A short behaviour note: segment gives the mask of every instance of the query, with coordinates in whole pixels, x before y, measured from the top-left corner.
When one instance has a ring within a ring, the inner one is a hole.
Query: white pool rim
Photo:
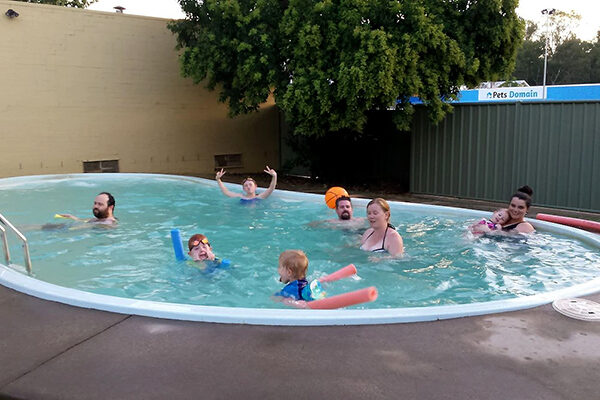
[[[356,325],[402,323],[439,320],[520,310],[544,305],[562,298],[580,297],[600,292],[600,277],[584,283],[561,289],[532,295],[502,300],[453,305],[402,308],[317,310],[249,308],[207,306],[141,300],[96,294],[53,284],[38,280],[16,270],[23,267],[0,265],[0,284],[20,292],[43,299],[81,307],[118,313],[170,319],[222,323],[264,325],[291,325],[304,326],[327,325]],[[480,217],[488,215],[490,212],[441,206],[400,202],[389,202],[414,211],[426,212],[437,215],[466,216]],[[537,229],[574,237],[600,249],[600,236],[577,229],[543,221],[529,220]],[[71,174],[67,175],[56,175],[34,176],[0,179],[0,187],[3,182],[19,183],[31,180],[79,177],[102,179],[107,178],[106,174]],[[178,180],[190,180],[216,186],[216,182],[200,178],[155,174],[109,174],[111,179],[136,176],[143,177],[157,177]],[[276,190],[272,196],[275,198],[322,200],[322,195]],[[370,199],[353,199],[355,205],[366,205]]]

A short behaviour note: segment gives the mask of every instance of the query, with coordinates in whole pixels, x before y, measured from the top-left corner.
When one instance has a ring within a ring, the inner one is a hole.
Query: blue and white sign
[[[585,84],[581,85],[550,85],[545,88],[546,93],[544,97],[544,87],[540,86],[479,89],[473,89],[460,91],[458,95],[458,99],[450,101],[452,103],[479,103],[502,102],[543,102],[588,101],[600,101],[600,84]],[[424,104],[416,95],[410,98],[411,104]]]
[[[540,100],[545,99],[543,87],[511,87],[509,88],[503,88],[481,89],[478,90],[478,101],[512,101],[535,100]]]

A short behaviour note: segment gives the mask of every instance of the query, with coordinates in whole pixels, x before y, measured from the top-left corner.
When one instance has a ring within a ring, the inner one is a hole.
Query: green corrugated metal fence
[[[412,133],[410,187],[411,192],[500,201],[507,201],[516,188],[524,184],[530,185],[534,190],[534,204],[547,206],[600,212],[600,102],[570,102],[566,103],[524,103],[456,105],[453,113],[437,126],[430,123],[421,108],[416,114]]]

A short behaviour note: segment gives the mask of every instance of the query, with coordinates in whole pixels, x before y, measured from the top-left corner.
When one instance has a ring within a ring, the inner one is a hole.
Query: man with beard
[[[88,223],[109,225],[116,224],[117,220],[113,215],[115,204],[115,199],[109,192],[102,192],[95,197],[92,211],[95,218],[83,219],[77,217],[70,214],[58,214],[60,217],[67,218]]]
[[[352,219],[353,210],[351,201],[350,197],[345,196],[341,196],[336,199],[336,212],[340,220],[346,221]]]
[[[352,230],[363,227],[366,223],[366,219],[359,217],[353,217],[353,208],[351,198],[347,196],[342,196],[336,199],[336,214],[338,215],[338,219],[328,220],[330,227],[337,228],[351,229]]]
[[[353,216],[353,208],[350,197],[346,196],[341,196],[336,199],[336,206],[335,210],[338,217],[337,219],[330,219],[310,222],[308,225],[314,227],[326,226],[328,228],[350,230],[354,231],[355,230],[364,228],[368,222],[365,218]]]

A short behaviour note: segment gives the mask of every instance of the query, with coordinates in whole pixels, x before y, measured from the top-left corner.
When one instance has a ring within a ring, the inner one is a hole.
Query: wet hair
[[[339,206],[339,202],[342,201],[346,200],[350,202],[351,204],[351,198],[347,196],[341,196],[337,198],[335,203],[336,207],[336,210]]]
[[[202,234],[195,234],[191,236],[188,241],[188,249],[191,251],[194,247],[198,245],[199,244],[194,245],[195,242],[201,242],[204,240],[206,240],[208,242],[208,240],[206,236]],[[210,247],[210,243],[208,243],[207,243],[209,247]]]
[[[290,270],[292,274],[295,279],[301,279],[305,278],[308,266],[308,259],[303,251],[299,250],[286,250],[280,254],[279,259],[279,265]]]
[[[241,184],[242,184],[243,186],[246,181],[250,181],[254,182],[255,186],[257,185],[255,180],[254,179],[250,177],[245,177],[247,178],[244,178]]]
[[[382,208],[384,212],[389,212],[387,220],[389,221],[391,215],[390,211],[390,207],[386,200],[382,198],[374,198],[367,204],[367,208],[373,204],[377,204]]]
[[[115,200],[113,196],[108,192],[102,192],[97,195],[107,195],[108,199],[107,204],[109,206],[113,206],[113,210],[115,206]]]
[[[520,187],[511,197],[511,199],[515,197],[517,198],[525,201],[527,209],[531,206],[533,191],[533,189],[527,185]]]

